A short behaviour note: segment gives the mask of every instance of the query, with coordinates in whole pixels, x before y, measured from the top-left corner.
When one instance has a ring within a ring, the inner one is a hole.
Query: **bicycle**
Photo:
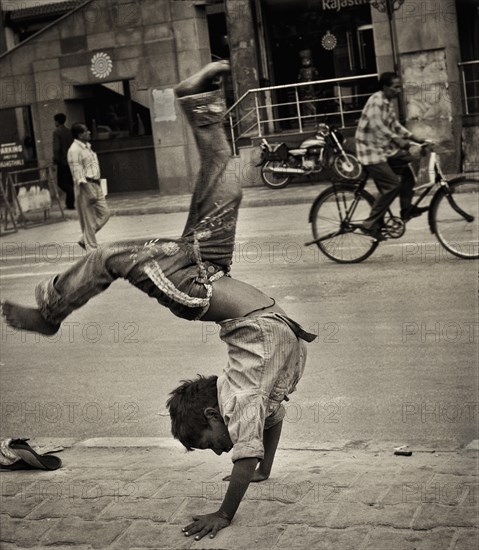
[[[455,256],[466,259],[479,259],[478,236],[479,202],[479,179],[466,176],[460,176],[447,180],[441,169],[439,156],[432,148],[432,142],[421,144],[412,141],[412,145],[419,146],[423,156],[427,154],[427,148],[431,148],[428,166],[429,181],[418,186],[417,175],[411,167],[415,182],[414,193],[421,192],[413,206],[418,206],[431,191],[435,190],[429,206],[428,217],[429,228],[443,247]],[[339,263],[359,263],[368,258],[378,247],[379,241],[361,230],[361,224],[369,215],[374,198],[366,189],[367,176],[354,183],[334,183],[326,189],[315,199],[309,214],[314,240],[304,244],[307,246],[316,244],[323,254]],[[388,209],[385,215],[381,232],[384,240],[400,238],[404,235],[408,219],[403,220]]]

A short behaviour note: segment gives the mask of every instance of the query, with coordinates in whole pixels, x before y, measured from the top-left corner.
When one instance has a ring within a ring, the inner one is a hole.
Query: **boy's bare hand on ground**
[[[251,482],[260,482],[268,479],[270,474],[266,474],[262,472],[258,469],[253,474],[253,478],[252,476]],[[230,481],[231,477],[231,475],[227,475],[229,476],[226,476],[221,480],[226,481]]]
[[[230,520],[223,516],[220,511],[214,513],[197,516],[193,516],[193,522],[182,529],[186,536],[195,535],[195,540],[199,540],[210,533],[209,537],[214,538],[218,531],[230,525]]]

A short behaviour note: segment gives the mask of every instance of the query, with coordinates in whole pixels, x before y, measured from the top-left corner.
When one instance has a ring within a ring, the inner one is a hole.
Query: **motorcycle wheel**
[[[281,168],[283,163],[279,161],[268,161],[261,167],[261,176],[264,184],[270,188],[274,189],[278,189],[286,187],[290,181],[290,175],[286,174],[282,174],[273,172],[267,170],[267,167],[276,168]]]
[[[350,181],[361,179],[363,175],[363,167],[354,154],[348,151],[344,151],[348,160],[346,161],[343,155],[338,155],[334,157],[333,164],[333,168],[335,172],[341,180]]]

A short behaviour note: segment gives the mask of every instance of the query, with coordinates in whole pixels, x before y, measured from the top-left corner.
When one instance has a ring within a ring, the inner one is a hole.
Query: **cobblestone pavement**
[[[145,548],[168,549],[226,549],[443,550],[471,550],[478,547],[478,451],[416,452],[410,457],[394,456],[392,451],[370,451],[348,447],[336,451],[279,450],[271,479],[251,485],[231,526],[219,533],[215,539],[193,540],[182,535],[181,528],[190,522],[192,514],[212,512],[218,508],[227,487],[222,479],[232,468],[229,460],[201,452],[187,453],[176,443],[138,443],[141,447],[103,446],[100,439],[68,446],[60,454],[64,466],[55,472],[21,471],[0,473],[2,508],[0,537],[2,550],[25,548],[71,548],[80,549],[103,548],[125,550]]]

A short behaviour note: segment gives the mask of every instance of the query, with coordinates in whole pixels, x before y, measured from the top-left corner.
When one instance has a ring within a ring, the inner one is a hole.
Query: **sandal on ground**
[[[51,471],[60,468],[62,464],[61,459],[53,455],[47,454],[40,455],[27,443],[28,439],[14,439],[9,442],[9,447],[11,451],[19,460],[10,465],[7,466],[6,469],[15,470],[21,468],[21,464],[17,464],[22,461],[31,468]]]

